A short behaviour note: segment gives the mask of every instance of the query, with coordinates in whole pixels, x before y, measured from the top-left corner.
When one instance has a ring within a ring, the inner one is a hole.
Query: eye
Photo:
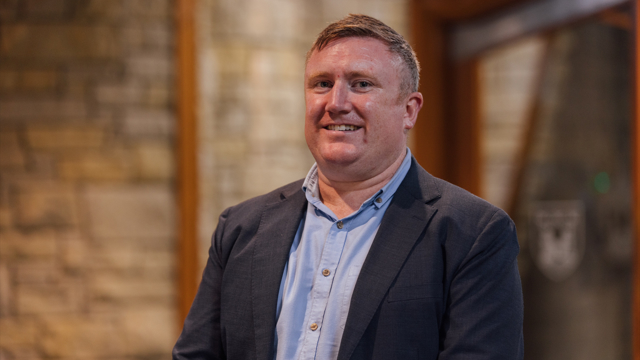
[[[323,88],[327,88],[331,87],[331,86],[330,82],[326,81],[319,81],[316,86],[319,87]]]
[[[355,87],[357,88],[361,88],[362,89],[370,87],[372,84],[370,82],[366,81],[358,81],[355,83]]]

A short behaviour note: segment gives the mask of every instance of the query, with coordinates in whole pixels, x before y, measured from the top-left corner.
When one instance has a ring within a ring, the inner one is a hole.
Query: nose
[[[328,98],[326,106],[326,111],[330,113],[334,114],[349,113],[352,109],[352,105],[350,101],[349,91],[347,86],[341,82],[336,82],[329,93],[327,94],[329,98]]]

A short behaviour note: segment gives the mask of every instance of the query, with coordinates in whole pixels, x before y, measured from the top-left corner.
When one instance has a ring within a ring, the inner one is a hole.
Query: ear
[[[418,92],[415,92],[408,95],[404,102],[405,104],[404,123],[404,127],[407,131],[413,128],[417,120],[418,114],[423,104],[423,98],[422,94]]]

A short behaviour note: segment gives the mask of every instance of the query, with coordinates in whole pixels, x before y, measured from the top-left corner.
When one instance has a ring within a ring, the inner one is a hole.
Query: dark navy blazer
[[[412,159],[412,165],[386,212],[355,286],[338,356],[338,360],[357,359],[401,360],[414,359],[523,359],[523,307],[521,286],[516,260],[519,249],[514,224],[504,212],[464,190],[430,175]],[[263,196],[251,199],[224,211],[214,234],[208,260],[198,292],[173,352],[173,359],[248,359],[273,360],[277,297],[287,255],[307,205],[300,180]]]

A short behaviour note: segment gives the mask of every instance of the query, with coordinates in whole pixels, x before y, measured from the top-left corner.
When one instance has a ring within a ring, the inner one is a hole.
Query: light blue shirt
[[[308,201],[307,211],[297,230],[282,277],[278,299],[276,333],[276,360],[305,359],[336,359],[340,345],[349,309],[350,302],[357,278],[385,213],[395,192],[409,170],[411,162],[411,153],[407,147],[407,153],[401,165],[392,178],[385,186],[370,198],[366,200],[356,212],[342,219],[337,219],[336,215],[319,200],[317,165],[313,165],[304,182],[302,188]]]

